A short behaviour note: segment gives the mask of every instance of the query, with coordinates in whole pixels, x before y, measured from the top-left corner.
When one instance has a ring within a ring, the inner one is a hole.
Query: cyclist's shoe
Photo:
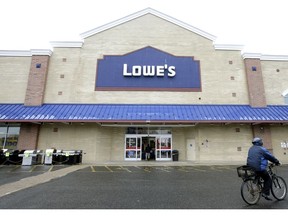
[[[270,196],[266,194],[262,194],[262,198],[263,197],[267,200],[271,201],[273,200],[269,197]]]

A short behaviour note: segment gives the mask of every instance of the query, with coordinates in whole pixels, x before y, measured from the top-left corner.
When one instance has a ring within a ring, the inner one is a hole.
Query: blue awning
[[[263,108],[254,108],[248,105],[173,105],[129,104],[44,104],[41,106],[25,106],[22,104],[0,104],[0,122],[101,122],[113,122],[117,123],[122,122],[156,122],[163,123],[167,122],[174,123],[225,123],[229,122],[256,123],[279,123],[288,122],[288,106],[275,106],[271,105]]]

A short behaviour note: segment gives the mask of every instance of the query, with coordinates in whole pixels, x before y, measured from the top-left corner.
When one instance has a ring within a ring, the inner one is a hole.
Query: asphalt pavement
[[[69,165],[35,165],[31,166],[11,165],[0,165],[0,209],[105,209],[141,209],[252,209],[288,209],[287,199],[283,201],[267,201],[262,198],[257,205],[251,206],[247,205],[242,199],[240,193],[240,189],[242,181],[237,175],[236,169],[239,165],[184,165],[180,163],[159,164],[143,163],[96,165],[91,164]],[[277,168],[277,173],[287,181],[288,177],[287,164]]]

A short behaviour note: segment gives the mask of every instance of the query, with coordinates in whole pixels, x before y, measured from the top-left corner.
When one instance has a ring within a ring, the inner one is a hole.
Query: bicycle
[[[264,180],[259,176],[257,176],[253,168],[246,165],[237,168],[237,170],[238,176],[242,178],[243,182],[241,186],[241,196],[244,201],[249,205],[253,205],[257,204],[260,199],[262,195],[262,190],[264,186]],[[267,170],[272,180],[271,192],[274,198],[279,201],[284,200],[286,196],[287,192],[287,185],[285,181],[282,177],[277,175],[273,169],[275,165],[271,163],[269,165]]]

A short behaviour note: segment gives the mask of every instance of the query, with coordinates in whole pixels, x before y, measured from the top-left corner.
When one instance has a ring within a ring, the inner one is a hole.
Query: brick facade
[[[265,107],[267,106],[266,101],[264,85],[263,80],[261,65],[261,63],[260,59],[245,59],[244,61],[246,74],[247,80],[249,100],[251,106],[254,107]]]
[[[271,153],[273,149],[272,140],[271,134],[270,125],[266,124],[260,124],[258,125],[253,125],[252,129],[254,138],[255,137],[260,137],[263,141],[263,146],[269,150]]]
[[[36,56],[32,56],[31,64],[28,82],[24,104],[27,106],[37,106],[42,105],[44,97],[46,83],[47,73],[48,72],[49,56],[35,55]]]
[[[17,148],[17,149],[22,150],[32,150],[37,149],[38,138],[39,134],[40,126],[39,124],[23,123],[22,122],[21,127],[18,141]]]
[[[46,81],[50,56],[48,55],[33,55],[32,57],[29,75],[26,93],[24,104],[26,106],[40,106],[43,104],[46,84]],[[40,125],[36,124],[28,123],[22,123],[21,126],[18,143],[17,148],[21,150],[28,150],[37,149],[38,138],[40,129]]]

